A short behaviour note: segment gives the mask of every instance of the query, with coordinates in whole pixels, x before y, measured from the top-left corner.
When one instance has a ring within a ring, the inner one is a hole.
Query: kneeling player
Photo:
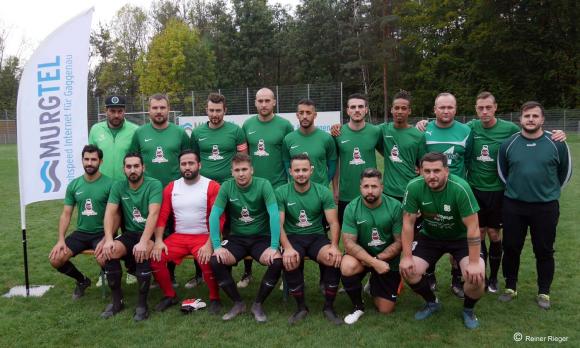
[[[253,170],[250,157],[245,154],[239,153],[232,158],[232,175],[235,179],[230,179],[222,184],[210,215],[210,236],[214,250],[211,260],[211,265],[219,285],[234,302],[233,308],[221,318],[229,321],[246,310],[246,306],[242,300],[231,274],[231,267],[249,255],[262,264],[268,266],[263,278],[256,298],[251,308],[254,318],[259,322],[268,321],[263,309],[263,303],[276,284],[280,276],[282,268],[282,261],[279,249],[280,228],[278,208],[275,195],[271,184],[263,178],[253,177]],[[220,236],[219,220],[225,209],[231,222],[231,232],[227,239],[221,243]]]
[[[304,287],[304,257],[307,256],[321,265],[322,277],[325,288],[325,301],[323,312],[326,318],[335,324],[341,324],[341,320],[336,314],[333,307],[340,279],[340,264],[342,256],[338,247],[339,239],[339,226],[336,208],[332,194],[328,188],[310,181],[313,170],[309,157],[305,154],[298,154],[291,159],[290,168],[290,174],[293,178],[293,183],[285,184],[276,190],[281,223],[281,242],[284,250],[283,259],[286,279],[290,294],[296,299],[298,309],[288,320],[290,324],[296,323],[304,318],[308,313],[308,309],[305,304]],[[323,215],[330,226],[332,242],[328,240],[322,221]]]
[[[86,145],[82,151],[82,161],[85,174],[69,183],[66,192],[63,211],[60,217],[58,241],[51,251],[49,256],[50,264],[60,272],[76,280],[77,284],[71,297],[76,300],[83,296],[85,291],[91,284],[90,279],[85,276],[68,260],[85,250],[91,249],[95,250],[95,257],[101,268],[105,262],[101,252],[102,241],[104,233],[103,222],[107,202],[113,181],[108,177],[101,174],[99,167],[102,162],[103,153],[96,145]],[[78,211],[77,220],[77,229],[65,239],[66,232],[69,226],[72,214],[76,205]]]
[[[426,319],[439,310],[441,306],[430,287],[424,274],[428,267],[435,264],[443,254],[450,253],[458,262],[465,281],[463,288],[465,294],[463,316],[464,323],[467,328],[473,329],[479,327],[479,322],[474,313],[474,306],[484,292],[484,279],[485,267],[480,255],[480,234],[477,215],[479,206],[467,182],[455,175],[449,173],[447,155],[432,152],[424,155],[420,162],[421,176],[410,181],[407,187],[403,203],[402,257],[400,264],[401,273],[411,288],[427,302],[424,308],[415,314],[415,319],[420,320]],[[425,220],[417,240],[413,241],[413,227],[419,211]]]
[[[398,271],[398,265],[401,248],[402,210],[399,201],[383,194],[382,174],[376,169],[368,168],[361,173],[360,186],[360,195],[348,204],[345,210],[342,228],[342,236],[347,255],[343,257],[341,268],[343,285],[353,304],[353,312],[345,317],[344,321],[348,324],[354,324],[364,313],[364,307],[362,299],[362,280],[370,271],[370,292],[376,307],[380,313],[390,313],[394,311],[401,277]]]
[[[138,321],[147,319],[149,315],[147,300],[151,277],[151,271],[149,256],[153,247],[152,238],[159,213],[162,197],[162,186],[160,181],[149,177],[144,177],[144,168],[142,156],[137,153],[128,153],[124,159],[124,170],[127,180],[115,182],[111,190],[105,214],[105,232],[103,252],[107,260],[105,266],[107,278],[112,295],[112,301],[101,314],[101,318],[108,318],[118,313],[124,308],[121,286],[121,278],[122,274],[120,259],[131,262],[136,262],[136,274],[139,290],[138,303],[133,320]],[[114,232],[118,229],[119,214],[122,214],[125,229],[123,234],[113,239]]]

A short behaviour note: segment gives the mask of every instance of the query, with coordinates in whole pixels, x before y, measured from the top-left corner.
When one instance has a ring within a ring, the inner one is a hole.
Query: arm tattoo
[[[359,259],[359,254],[365,250],[362,247],[356,243],[356,237],[352,235],[343,233],[342,236],[346,252],[350,255],[358,259]]]
[[[481,241],[481,239],[478,235],[478,237],[467,237],[467,240],[468,246],[473,246],[480,245]]]

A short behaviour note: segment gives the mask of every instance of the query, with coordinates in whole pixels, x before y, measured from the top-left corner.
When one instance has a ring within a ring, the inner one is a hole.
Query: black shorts
[[[375,271],[373,267],[365,267],[365,271],[360,274],[362,280],[367,273],[370,273],[370,277],[369,281],[370,287],[370,292],[372,297],[378,297],[394,302],[396,302],[398,294],[398,290],[401,282],[401,277],[399,271],[394,271],[392,270],[384,274],[380,274]]]
[[[238,262],[249,255],[258,262],[261,256],[266,249],[270,247],[271,240],[269,236],[258,235],[256,236],[230,236],[226,239],[222,241],[221,246],[230,251]]]
[[[299,253],[301,259],[302,261],[306,255],[312,260],[317,261],[318,254],[323,247],[330,244],[330,241],[326,235],[318,234],[313,234],[303,235],[295,234],[293,235],[287,235],[288,239],[294,249]]]
[[[451,254],[458,264],[465,257],[469,255],[469,252],[466,238],[455,240],[436,240],[420,234],[412,245],[412,254],[426,261],[431,266],[435,265],[442,256],[447,253]]]
[[[479,225],[481,227],[488,227],[496,229],[500,229],[502,226],[502,210],[504,195],[504,191],[481,191],[474,188],[472,190],[480,208],[478,213]]]
[[[74,231],[74,232],[67,236],[65,240],[66,245],[72,252],[72,257],[80,253],[85,250],[93,249],[94,250],[99,242],[101,241],[104,236],[104,232],[98,233],[90,233],[78,231]]]
[[[338,217],[340,226],[342,227],[343,218],[346,207],[350,202],[348,201],[340,201],[339,199],[338,206]]]

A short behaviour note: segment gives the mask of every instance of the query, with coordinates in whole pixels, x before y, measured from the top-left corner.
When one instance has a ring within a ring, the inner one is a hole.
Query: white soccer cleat
[[[364,311],[360,310],[355,310],[354,312],[346,316],[344,320],[345,323],[351,325],[357,322],[364,313]]]
[[[204,300],[198,299],[193,298],[191,299],[187,299],[182,302],[181,307],[181,311],[187,313],[205,308],[207,306],[205,302],[202,301]]]

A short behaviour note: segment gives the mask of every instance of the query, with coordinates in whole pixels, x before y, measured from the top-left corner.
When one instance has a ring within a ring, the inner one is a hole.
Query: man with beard
[[[520,262],[520,257],[529,227],[536,262],[538,293],[536,301],[540,308],[548,310],[551,306],[549,294],[555,270],[554,246],[559,215],[559,198],[563,186],[569,182],[572,172],[572,165],[568,145],[564,142],[556,142],[551,139],[551,133],[543,130],[544,118],[544,110],[541,104],[533,100],[522,105],[520,118],[521,132],[515,134],[501,145],[498,157],[498,170],[500,178],[506,185],[503,207],[504,238],[503,243],[504,256],[503,263],[503,273],[506,280],[506,290],[498,299],[503,302],[509,302],[518,296],[516,287]]]
[[[138,283],[138,302],[134,316],[134,321],[141,321],[147,319],[149,315],[147,300],[151,277],[151,270],[149,258],[153,245],[152,239],[155,229],[162,199],[162,185],[158,180],[144,175],[145,167],[140,153],[128,153],[124,159],[124,169],[127,180],[115,182],[111,190],[106,209],[104,225],[105,233],[102,251],[106,260],[105,267],[108,282],[112,295],[112,301],[101,314],[102,318],[106,319],[115,315],[124,308],[121,281],[122,272],[120,262],[121,257],[136,264],[136,275]],[[122,215],[124,226],[123,235],[113,238]]]
[[[362,280],[370,271],[370,293],[374,300],[374,305],[380,313],[388,314],[394,311],[401,277],[398,271],[399,255],[401,251],[402,210],[400,202],[382,193],[383,189],[381,174],[377,169],[367,168],[360,175],[360,195],[347,206],[342,227],[342,236],[346,254],[342,260],[341,269],[343,285],[353,304],[353,312],[345,317],[344,321],[348,324],[355,324],[364,313],[364,305],[362,299]]]
[[[441,309],[441,305],[432,290],[424,274],[428,267],[436,263],[443,254],[448,253],[456,260],[465,280],[463,287],[464,297],[463,322],[468,329],[476,329],[480,324],[474,313],[474,306],[484,292],[484,263],[480,256],[481,243],[477,215],[479,208],[471,190],[466,181],[449,172],[448,158],[443,154],[436,152],[431,152],[422,157],[420,162],[421,176],[410,181],[404,196],[403,205],[402,253],[399,269],[409,286],[426,301],[424,308],[415,314],[415,320],[424,320]],[[420,212],[423,218],[422,228],[417,238],[413,242],[415,221]]]
[[[52,266],[62,273],[76,280],[76,285],[72,297],[75,300],[83,296],[85,291],[91,284],[90,279],[84,276],[69,260],[76,255],[87,249],[94,249],[97,262],[102,267],[105,261],[101,250],[104,233],[103,221],[107,202],[113,181],[99,171],[103,156],[102,152],[96,145],[86,145],[82,151],[82,161],[85,174],[71,181],[67,187],[63,210],[59,220],[58,241],[49,254],[49,259]],[[77,227],[75,231],[65,238],[75,206],[77,207]]]
[[[180,265],[185,256],[192,255],[201,267],[205,281],[208,285],[210,302],[209,311],[213,314],[217,314],[221,307],[218,287],[213,275],[209,262],[212,252],[211,242],[209,238],[209,215],[218,193],[220,187],[217,182],[199,175],[201,165],[198,154],[190,150],[185,150],[180,154],[179,161],[182,178],[174,181],[165,187],[163,194],[163,200],[155,234],[155,242],[152,254],[151,266],[154,272],[154,276],[165,296],[156,307],[156,311],[162,311],[178,303],[177,295],[173,288],[167,266],[168,260]],[[163,241],[163,235],[170,215],[174,220],[175,232]]]
[[[334,304],[340,280],[340,272],[341,252],[338,247],[340,228],[338,221],[336,208],[332,194],[328,188],[310,181],[312,173],[312,167],[307,154],[298,154],[291,159],[290,172],[294,182],[279,187],[276,192],[280,214],[281,232],[281,243],[284,249],[283,258],[286,279],[290,295],[294,297],[297,303],[297,310],[288,320],[290,324],[294,324],[305,318],[309,311],[305,303],[304,284],[304,257],[307,256],[321,265],[321,276],[325,285],[325,303],[323,309],[324,316],[334,324],[340,324],[341,320],[335,313]],[[327,236],[321,220],[324,215],[330,226],[331,241]]]

